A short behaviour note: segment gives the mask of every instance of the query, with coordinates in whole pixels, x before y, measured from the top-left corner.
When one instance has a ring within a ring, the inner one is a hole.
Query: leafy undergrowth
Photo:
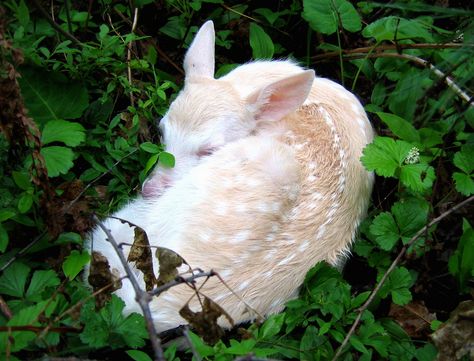
[[[433,360],[438,352],[447,358],[455,342],[458,356],[468,359],[473,347],[468,338],[451,341],[440,332],[470,336],[456,322],[472,312],[474,261],[473,201],[474,187],[474,108],[472,104],[474,41],[473,12],[460,1],[443,2],[444,7],[421,1],[395,1],[388,4],[342,0],[226,2],[220,0],[166,1],[135,0],[131,2],[103,0],[99,3],[59,1],[50,3],[6,0],[2,5],[0,20],[0,147],[0,204],[0,347],[1,357],[13,360],[71,356],[110,359],[128,356],[136,360],[147,360],[153,355],[142,315],[122,316],[123,302],[115,296],[98,312],[93,298],[79,276],[91,257],[81,246],[92,225],[90,214],[107,215],[136,194],[140,184],[157,161],[172,167],[174,160],[159,144],[155,120],[162,116],[182,83],[181,57],[198,27],[207,19],[215,20],[218,76],[251,58],[291,57],[352,89],[364,103],[378,136],[364,151],[362,163],[377,175],[372,205],[342,275],[322,263],[308,273],[299,298],[289,302],[284,312],[256,325],[232,332],[213,346],[206,345],[195,333],[187,332],[197,355],[227,361],[241,355],[308,360],[355,359]],[[177,351],[174,345],[165,350],[166,359],[191,359],[192,352]],[[383,284],[369,300],[369,296],[383,278]],[[457,314],[447,319],[460,304]]]

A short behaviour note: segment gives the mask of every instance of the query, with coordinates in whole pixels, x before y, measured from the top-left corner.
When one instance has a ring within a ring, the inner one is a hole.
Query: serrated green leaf
[[[63,120],[58,119],[47,122],[43,129],[42,134],[42,144],[48,144],[54,142],[61,142],[71,147],[74,147],[85,141],[85,131],[84,127],[80,124],[75,122],[71,122]]]
[[[55,177],[61,174],[65,174],[73,167],[73,163],[74,155],[73,151],[69,148],[57,146],[49,146],[41,148],[41,153],[44,157],[49,177]]]
[[[77,250],[73,250],[69,256],[67,256],[62,266],[63,272],[70,280],[74,279],[77,275],[90,260],[90,255],[86,252],[81,253]]]
[[[400,172],[400,181],[406,186],[412,190],[416,192],[422,192],[431,189],[435,178],[434,168],[424,163],[419,163],[417,164],[405,164],[401,167]]]
[[[393,134],[397,136],[401,139],[414,143],[420,143],[420,136],[417,131],[411,123],[400,117],[394,114],[387,113],[381,112],[375,112],[385,124],[389,127]]]
[[[453,173],[453,178],[455,182],[455,186],[457,191],[462,194],[466,196],[470,196],[470,195],[474,194],[474,179],[469,175],[462,173],[457,172]]]
[[[173,168],[175,165],[175,158],[173,155],[173,154],[164,151],[160,153],[159,154],[159,161],[164,167],[169,168]]]
[[[18,209],[20,213],[25,213],[30,210],[31,207],[33,203],[33,197],[31,194],[27,193],[23,193],[20,197],[18,201]]]
[[[80,82],[68,80],[65,76],[59,73],[50,72],[46,72],[42,69],[30,68],[24,68],[20,69],[21,77],[19,81],[26,108],[28,109],[28,115],[38,122],[42,123],[54,119],[75,119],[80,117],[88,105],[88,94],[87,90]]]
[[[273,56],[274,50],[274,46],[273,42],[270,37],[266,33],[263,28],[256,24],[252,22],[250,24],[249,37],[250,45],[252,49],[252,57],[255,59],[269,59]]]
[[[387,137],[376,137],[373,142],[365,147],[363,151],[363,156],[361,157],[361,161],[368,170],[375,171],[378,175],[386,177],[394,177],[396,171],[403,163],[406,156],[412,147],[412,145],[406,142],[392,139]]]
[[[2,276],[0,276],[0,294],[8,295],[19,298],[23,297],[24,292],[27,279],[28,275],[30,271],[30,267],[18,262],[15,262],[9,267],[5,270]]]
[[[137,350],[130,350],[126,351],[127,355],[131,357],[134,361],[153,361],[151,357],[146,354],[145,352]]]
[[[400,305],[404,305],[410,302],[412,298],[411,293],[408,288],[412,286],[413,280],[409,272],[406,268],[402,267],[398,267],[390,274],[386,283],[382,288],[387,288],[392,297],[392,301],[396,304]]]
[[[396,220],[402,241],[406,244],[412,237],[412,236],[427,224],[429,208],[429,204],[423,199],[410,198],[406,200],[397,202],[392,206],[391,211]]]
[[[471,174],[474,170],[474,146],[463,146],[461,150],[454,155],[453,161],[456,166],[457,167],[462,170],[467,174]]]
[[[431,361],[435,360],[438,352],[436,348],[433,344],[429,343],[427,343],[427,344],[420,348],[416,349],[415,356],[418,361]]]
[[[343,28],[351,32],[359,31],[362,27],[361,18],[357,11],[351,3],[345,0],[304,0],[302,16],[315,31],[325,34],[332,34],[337,31],[340,23],[341,23]]]
[[[388,251],[393,249],[400,237],[398,227],[392,215],[388,212],[383,212],[376,217],[373,221],[370,227],[370,232],[376,236],[376,241],[381,249]]]
[[[55,272],[51,270],[38,270],[40,271],[35,271],[33,275],[29,286],[26,292],[26,298],[31,301],[41,301],[41,293],[48,287],[56,286],[60,284],[60,281]]]

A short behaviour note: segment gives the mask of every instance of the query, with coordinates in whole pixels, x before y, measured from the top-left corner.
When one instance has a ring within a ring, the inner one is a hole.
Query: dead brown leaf
[[[233,321],[229,314],[225,310],[212,300],[204,296],[204,303],[203,301],[202,311],[195,312],[190,309],[188,303],[180,310],[180,314],[190,325],[197,334],[201,336],[206,343],[210,344],[214,344],[221,339],[224,334],[224,330],[218,325],[217,321],[220,316],[226,317],[232,327],[234,325]]]
[[[134,241],[129,254],[128,258],[128,262],[135,262],[136,267],[143,273],[147,292],[148,291],[152,290],[157,281],[153,269],[152,255],[151,251],[148,238],[146,232],[140,227],[136,226],[134,229]]]
[[[426,336],[430,331],[430,322],[436,319],[436,315],[429,312],[423,301],[415,301],[403,306],[392,304],[390,308],[389,314],[405,331],[411,337],[420,338]]]
[[[96,307],[100,308],[104,306],[105,303],[111,299],[111,293],[123,286],[118,276],[111,272],[109,263],[106,257],[99,252],[95,251],[92,251],[90,269],[88,280],[89,284],[93,287],[94,292],[95,292],[109,285],[113,285],[96,295]]]
[[[159,277],[157,281],[157,287],[161,286],[169,282],[174,280],[179,274],[178,269],[183,263],[187,264],[182,257],[173,251],[169,249],[161,247],[158,247],[155,253],[159,263]]]

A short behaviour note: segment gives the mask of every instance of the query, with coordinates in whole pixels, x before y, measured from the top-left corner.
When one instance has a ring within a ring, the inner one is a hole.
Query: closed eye
[[[199,149],[197,153],[198,157],[200,158],[212,155],[216,150],[218,148],[214,147],[203,147]]]

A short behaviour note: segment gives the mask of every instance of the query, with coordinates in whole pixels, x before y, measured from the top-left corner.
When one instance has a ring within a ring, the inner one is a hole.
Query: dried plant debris
[[[225,310],[216,303],[207,297],[204,297],[204,301],[202,307],[202,311],[194,312],[189,308],[189,302],[180,310],[180,314],[190,325],[197,334],[201,336],[206,343],[210,344],[214,344],[221,339],[224,334],[224,330],[218,325],[217,321],[220,316],[224,316],[228,320],[232,327],[234,326],[233,320]]]
[[[474,301],[471,300],[460,303],[456,309],[451,314],[449,320],[445,323],[435,332],[430,336],[438,350],[438,355],[436,360],[442,361],[449,360],[459,360],[465,356],[472,360],[474,359]]]
[[[106,302],[111,299],[111,294],[116,290],[122,287],[121,281],[118,275],[114,274],[114,272],[110,270],[110,266],[107,258],[97,251],[92,251],[90,270],[88,278],[88,282],[93,288],[94,292],[103,289],[102,291],[96,295],[96,305],[98,308],[102,308]],[[104,289],[107,285],[112,285],[109,287]]]
[[[436,319],[436,315],[428,311],[423,301],[415,301],[403,306],[399,306],[393,303],[390,307],[389,315],[401,326],[410,337],[420,338],[428,335],[431,331],[430,325],[432,321]]]
[[[135,226],[134,231],[134,241],[132,246],[128,258],[128,262],[135,262],[136,267],[143,273],[146,289],[147,291],[151,291],[156,283],[156,278],[153,269],[153,264],[152,255],[147,234],[141,227]]]
[[[177,277],[179,273],[178,268],[184,264],[188,263],[179,255],[173,251],[169,249],[161,247],[158,247],[155,254],[158,260],[159,264],[159,277],[157,281],[157,286],[159,287],[173,280]]]

